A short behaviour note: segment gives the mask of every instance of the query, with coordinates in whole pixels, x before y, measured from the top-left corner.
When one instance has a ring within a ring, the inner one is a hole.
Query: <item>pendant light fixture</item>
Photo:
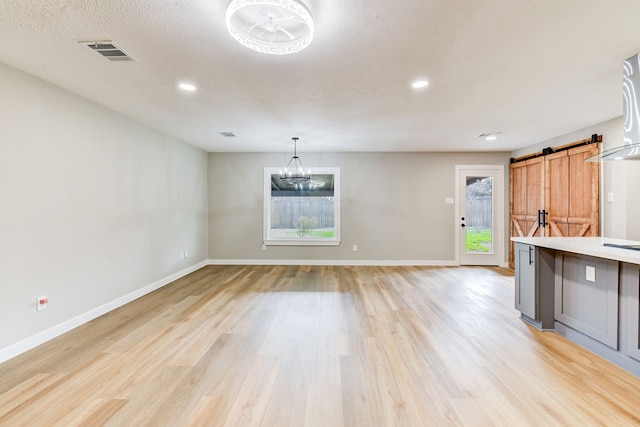
[[[297,154],[297,141],[300,139],[297,137],[293,137],[292,139],[294,143],[294,155],[289,161],[286,167],[282,170],[280,170],[280,179],[291,183],[295,185],[310,181],[311,177],[311,172],[309,169],[305,170],[301,161]]]
[[[226,25],[231,36],[244,46],[262,53],[280,55],[298,52],[308,46],[312,42],[314,28],[313,19],[307,6],[300,0],[232,0],[227,7],[226,16]]]

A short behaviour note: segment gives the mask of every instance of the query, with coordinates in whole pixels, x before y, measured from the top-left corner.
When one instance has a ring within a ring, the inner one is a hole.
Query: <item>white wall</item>
[[[637,190],[637,184],[640,180],[640,161],[634,160],[626,160],[624,161],[613,161],[600,163],[601,169],[600,193],[601,205],[601,234],[606,237],[623,238],[634,240],[640,240],[640,223],[637,219],[637,214],[640,210],[640,194]],[[598,134],[603,136],[602,151],[623,145],[623,125],[622,116],[565,135],[559,136],[513,152],[513,158],[540,151],[546,147],[554,147],[564,145],[591,137],[592,134]],[[613,202],[607,202],[607,194],[613,194]]]
[[[508,177],[509,153],[310,153],[298,152],[306,167],[340,167],[342,180],[341,219],[342,244],[337,247],[283,247],[269,246],[266,252],[261,250],[263,225],[263,167],[283,167],[288,161],[292,153],[209,153],[209,258],[216,260],[264,260],[389,261],[453,262],[456,258],[455,247],[456,218],[453,205],[444,203],[446,197],[455,197],[455,165],[505,164],[505,177]],[[358,245],[358,252],[352,252],[353,243]],[[508,184],[505,178],[505,194],[508,194]],[[505,223],[505,241],[508,234]],[[504,203],[508,210],[508,198]]]
[[[49,330],[71,325],[77,319],[175,274],[207,259],[207,155],[200,150],[123,117],[111,111],[7,66],[0,64],[0,226],[0,362],[3,349],[20,347],[19,343],[39,335],[44,338]],[[47,310],[36,313],[35,302],[39,295],[48,295],[50,302]],[[188,250],[188,259],[181,259],[182,250]]]

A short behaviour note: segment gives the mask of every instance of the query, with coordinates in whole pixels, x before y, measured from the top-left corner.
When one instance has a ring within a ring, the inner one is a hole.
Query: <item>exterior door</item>
[[[457,193],[458,207],[457,211],[459,227],[458,240],[460,265],[500,265],[502,257],[502,210],[503,202],[502,198],[503,166],[457,166]]]

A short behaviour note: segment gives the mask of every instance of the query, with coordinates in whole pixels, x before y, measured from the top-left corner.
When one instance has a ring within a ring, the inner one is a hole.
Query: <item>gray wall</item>
[[[88,312],[207,259],[206,153],[141,125],[95,104],[0,63],[0,137],[0,350],[74,319]],[[35,302],[39,295],[47,295],[50,301],[48,310],[36,313]],[[190,257],[182,260],[180,252],[186,249]]]
[[[283,167],[288,161],[292,153],[209,153],[208,170],[209,205],[209,258],[215,260],[286,260],[451,261],[455,260],[455,216],[454,205],[444,203],[446,197],[455,197],[455,165],[505,164],[505,206],[508,213],[508,153],[306,153],[302,151],[298,153],[306,167],[340,167],[342,180],[341,236],[343,241],[339,247],[283,247],[269,246],[266,252],[261,249],[263,230],[263,167]],[[358,245],[358,252],[352,252],[353,243]]]

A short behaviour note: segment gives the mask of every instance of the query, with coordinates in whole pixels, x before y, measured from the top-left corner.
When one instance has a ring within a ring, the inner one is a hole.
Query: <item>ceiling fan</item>
[[[295,36],[279,23],[283,21],[291,21],[304,24],[304,22],[300,20],[296,20],[293,15],[286,17],[278,18],[275,13],[270,11],[259,21],[250,27],[247,31],[248,35],[252,35],[252,31],[256,30],[255,36],[260,39],[265,40],[265,35],[271,35],[270,42],[275,42],[279,30],[290,39],[288,40],[296,40]]]
[[[313,20],[309,11],[305,4],[298,0],[232,0],[227,9],[227,27],[231,35],[239,42],[245,46],[257,51],[270,54],[285,54],[297,52],[310,44],[313,36]]]

